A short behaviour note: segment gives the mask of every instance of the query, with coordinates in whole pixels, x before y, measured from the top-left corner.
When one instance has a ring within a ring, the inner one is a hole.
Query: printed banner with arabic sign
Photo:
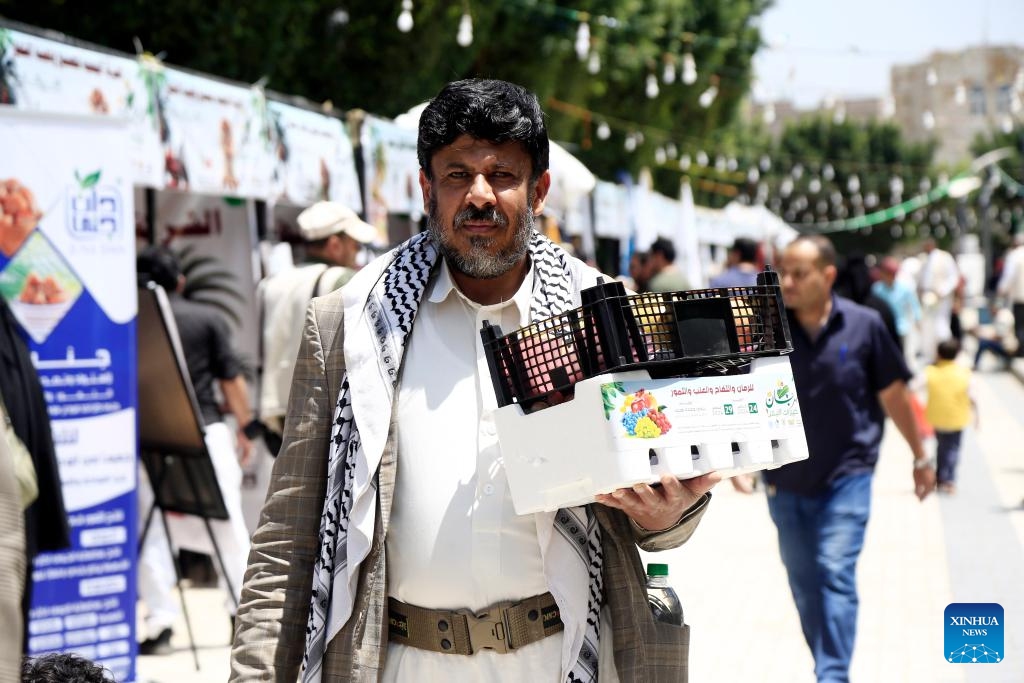
[[[268,102],[268,110],[276,145],[274,180],[277,201],[298,206],[307,206],[317,201],[327,199],[340,202],[360,213],[363,207],[355,165],[352,144],[343,122],[338,119],[277,102]]]
[[[103,664],[121,681],[134,680],[136,567],[136,299],[133,200],[125,123],[108,119],[32,114],[0,109],[0,193],[0,290],[24,330],[47,401],[72,535],[70,550],[37,556],[33,570],[34,589],[27,646],[29,655],[68,649]]]
[[[163,162],[158,132],[151,125],[146,115],[147,105],[145,78],[137,60],[81,48],[0,27],[0,59],[4,62],[0,87],[0,103],[30,111],[115,117],[128,119],[131,123],[126,132],[130,139],[128,147],[133,183],[159,187],[163,182]]]
[[[418,181],[419,165],[416,152],[417,131],[400,127],[389,121],[369,116],[365,119],[362,129],[362,144],[365,174],[367,182],[367,220],[377,228],[381,236],[379,241],[385,244],[389,243],[387,228],[387,213],[411,215],[416,220],[422,213],[422,197]]]

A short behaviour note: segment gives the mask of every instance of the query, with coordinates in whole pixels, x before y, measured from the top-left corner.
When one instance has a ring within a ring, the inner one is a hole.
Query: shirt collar
[[[534,278],[534,269],[531,260],[529,269],[523,281],[511,300],[488,306],[484,306],[469,299],[459,290],[452,277],[447,261],[442,258],[442,264],[430,290],[428,300],[432,303],[440,303],[445,301],[453,292],[472,308],[501,308],[510,304],[515,304],[522,325],[529,324]]]

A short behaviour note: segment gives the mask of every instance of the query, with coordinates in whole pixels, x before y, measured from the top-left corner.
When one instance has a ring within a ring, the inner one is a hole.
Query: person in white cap
[[[324,295],[344,285],[356,272],[356,257],[364,245],[374,242],[377,237],[377,229],[362,220],[353,210],[338,202],[320,201],[305,209],[297,218],[304,245],[305,261],[297,267],[286,270],[263,281],[258,290],[261,314],[262,353],[262,372],[259,407],[259,418],[270,432],[281,434],[294,363],[299,348],[306,308],[313,297]],[[275,438],[265,439],[273,452]]]

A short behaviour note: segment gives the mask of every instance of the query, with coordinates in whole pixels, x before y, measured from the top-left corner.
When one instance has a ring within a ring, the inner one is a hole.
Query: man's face
[[[782,291],[785,305],[798,312],[822,306],[829,297],[836,275],[836,267],[831,265],[822,266],[819,260],[819,252],[814,244],[804,241],[798,241],[786,248],[779,263]]]
[[[420,170],[420,182],[430,230],[450,266],[459,272],[477,279],[497,278],[523,263],[534,228],[534,218],[541,213],[550,184],[550,174],[546,171],[531,188],[532,163],[529,155],[519,142],[493,143],[463,134],[450,145],[437,151],[431,161],[432,181]]]

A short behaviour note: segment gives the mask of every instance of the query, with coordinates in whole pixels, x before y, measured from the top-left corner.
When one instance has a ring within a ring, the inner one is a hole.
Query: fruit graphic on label
[[[4,180],[0,180],[0,250],[5,256],[10,257],[18,250],[35,227],[42,214],[36,205],[34,197],[30,190],[14,178]]]
[[[652,394],[644,389],[640,389],[635,393],[626,395],[621,411],[622,415],[621,422],[628,435],[643,438],[655,438],[666,433],[671,429],[671,425],[667,417],[657,404],[656,400]]]

